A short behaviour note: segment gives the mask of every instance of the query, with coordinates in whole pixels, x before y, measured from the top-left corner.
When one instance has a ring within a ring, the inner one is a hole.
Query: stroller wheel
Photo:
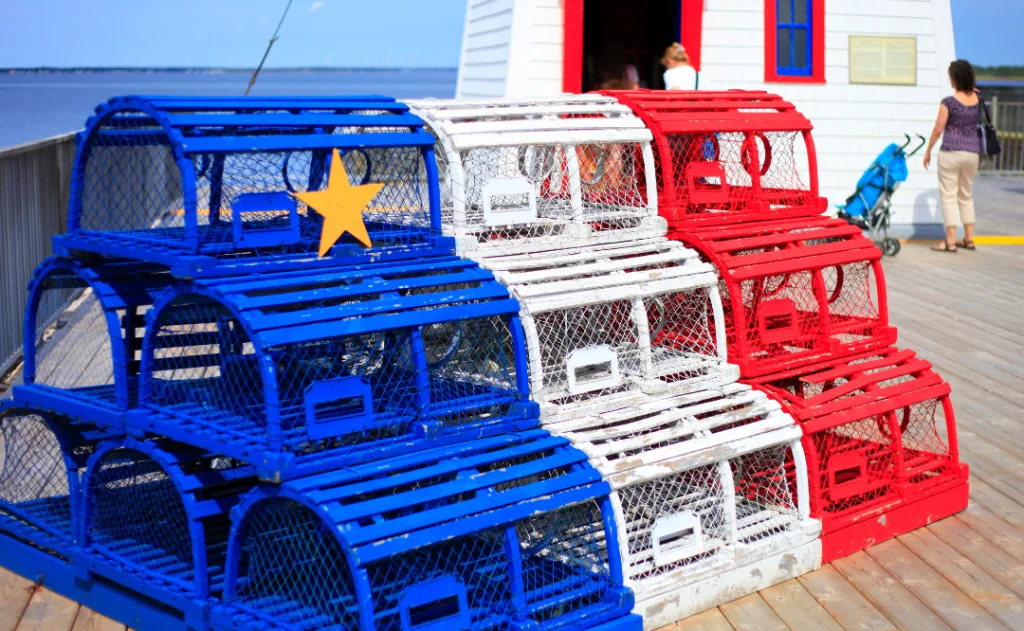
[[[899,241],[895,239],[886,237],[882,242],[882,250],[884,255],[889,256],[895,256],[901,251],[901,245]]]

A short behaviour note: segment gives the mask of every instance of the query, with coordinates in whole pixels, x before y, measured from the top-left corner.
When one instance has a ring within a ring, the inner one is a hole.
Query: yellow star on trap
[[[319,248],[319,257],[323,257],[346,232],[353,235],[357,240],[367,247],[373,247],[363,219],[363,213],[370,202],[384,187],[383,182],[356,186],[351,185],[339,151],[334,149],[326,190],[294,193],[295,197],[324,217]]]

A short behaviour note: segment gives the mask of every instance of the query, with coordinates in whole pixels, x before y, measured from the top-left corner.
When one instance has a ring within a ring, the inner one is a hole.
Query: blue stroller
[[[890,224],[890,212],[891,198],[901,183],[907,179],[908,174],[907,159],[917,153],[926,143],[925,138],[918,134],[919,144],[907,154],[906,149],[912,142],[910,135],[905,134],[906,142],[902,145],[893,143],[886,147],[859,179],[855,192],[848,197],[844,205],[839,205],[839,217],[865,230],[870,234],[882,236],[881,249],[886,256],[894,256],[901,250],[899,241],[888,236],[887,231]]]

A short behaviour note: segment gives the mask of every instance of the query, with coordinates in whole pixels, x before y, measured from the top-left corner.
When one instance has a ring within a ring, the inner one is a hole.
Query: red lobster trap
[[[681,240],[715,264],[721,276],[721,286],[730,361],[739,365],[743,378],[754,378],[894,344],[897,330],[889,324],[880,250],[856,228],[840,220],[821,217],[786,221],[767,221],[692,232],[675,232],[669,236]]]
[[[780,400],[801,425],[809,477],[810,514],[822,520],[822,563],[827,563],[966,509],[968,498],[968,466],[959,461],[954,411],[950,399],[950,386],[912,351],[891,348],[763,380],[759,385]]]
[[[810,121],[796,110],[793,104],[767,92],[736,90],[718,92],[637,90],[625,92],[606,92],[629,107],[643,120],[654,136],[654,157],[660,214],[668,220],[671,228],[682,230],[757,220],[817,216],[826,210],[828,201],[818,195],[818,174]]]

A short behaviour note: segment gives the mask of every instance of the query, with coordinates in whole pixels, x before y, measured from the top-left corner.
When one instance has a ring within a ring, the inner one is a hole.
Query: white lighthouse
[[[762,89],[777,93],[796,104],[813,123],[822,194],[833,204],[842,203],[853,191],[859,177],[883,148],[909,134],[929,135],[941,97],[950,92],[946,69],[955,56],[950,0],[612,0],[469,0],[458,82],[458,98],[539,95],[593,90],[603,54],[610,47],[638,68],[642,86],[661,88],[660,53],[675,40],[683,43],[700,75],[700,87]],[[918,156],[912,160],[909,178],[894,195],[892,233],[897,236],[936,236],[942,223],[934,174],[923,170]]]

